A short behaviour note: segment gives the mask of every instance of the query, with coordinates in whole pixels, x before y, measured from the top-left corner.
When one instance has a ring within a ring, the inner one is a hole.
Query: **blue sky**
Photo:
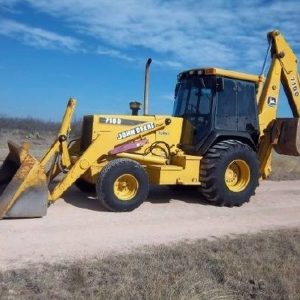
[[[191,0],[50,0],[0,0],[0,92],[1,114],[13,116],[29,116],[52,120],[60,120],[67,100],[71,95],[78,99],[77,119],[84,114],[99,113],[129,113],[128,102],[134,100],[142,101],[144,64],[149,56],[154,60],[151,70],[150,113],[167,114],[172,112],[172,97],[177,74],[182,70],[200,66],[215,66],[258,74],[261,69],[267,46],[266,33],[274,28],[281,30],[298,56],[300,54],[299,19],[300,0],[271,1],[245,0],[213,0],[209,1]],[[279,113],[283,114],[289,112],[284,100]]]

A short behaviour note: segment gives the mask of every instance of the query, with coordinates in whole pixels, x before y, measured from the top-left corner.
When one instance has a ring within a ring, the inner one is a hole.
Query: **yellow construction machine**
[[[29,145],[18,146],[9,141],[9,153],[0,170],[1,195],[0,200],[0,218],[9,217],[39,217],[45,215],[49,205],[57,200],[75,183],[81,190],[95,191],[100,202],[107,210],[121,212],[136,209],[148,196],[149,184],[177,186],[198,186],[202,197],[217,205],[239,206],[248,201],[254,193],[260,178],[267,178],[271,171],[271,156],[273,147],[280,154],[300,156],[300,121],[300,92],[297,58],[279,31],[274,30],[268,34],[269,47],[268,52],[272,59],[267,76],[263,75],[267,60],[267,54],[262,73],[258,76],[215,68],[201,68],[184,71],[178,75],[175,93],[174,112],[172,116],[148,115],[148,89],[150,60],[146,63],[144,115],[91,115],[83,117],[81,137],[75,140],[69,141],[71,119],[77,101],[70,99],[57,138],[41,160],[35,159],[28,151]],[[284,90],[293,114],[293,118],[277,118],[277,110],[281,83]],[[132,107],[137,111],[137,103],[132,103]]]

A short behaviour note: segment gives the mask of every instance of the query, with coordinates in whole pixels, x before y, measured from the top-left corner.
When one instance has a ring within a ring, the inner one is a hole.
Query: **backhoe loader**
[[[28,144],[19,146],[9,141],[9,153],[0,170],[0,182],[2,189],[0,200],[0,218],[19,217],[40,217],[46,214],[48,206],[61,197],[73,184],[85,191],[95,191],[99,202],[109,211],[123,212],[135,209],[147,199],[149,184],[177,186],[191,186],[199,189],[199,196],[217,205],[232,206],[239,206],[249,201],[260,181],[270,176],[272,148],[280,154],[299,156],[300,152],[300,96],[299,77],[296,57],[280,32],[275,30],[268,34],[269,47],[262,72],[260,76],[215,68],[198,68],[181,72],[178,76],[175,91],[174,111],[172,116],[156,115],[148,115],[148,89],[150,60],[146,63],[144,115],[90,115],[83,117],[81,138],[69,141],[71,119],[76,105],[75,99],[69,100],[57,138],[42,158],[38,160],[30,154]],[[277,118],[277,110],[281,83],[293,114],[293,118]],[[264,72],[269,53],[271,57],[271,64],[266,78]]]

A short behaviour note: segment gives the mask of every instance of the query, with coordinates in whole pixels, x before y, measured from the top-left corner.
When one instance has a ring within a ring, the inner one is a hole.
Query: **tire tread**
[[[207,199],[209,201],[221,206],[226,206],[230,207],[235,206],[240,206],[244,203],[249,201],[250,197],[255,194],[255,190],[258,185],[258,169],[259,163],[257,158],[255,154],[255,159],[253,159],[252,165],[254,176],[255,177],[250,179],[251,189],[250,193],[246,199],[239,199],[235,196],[235,201],[226,196],[219,184],[217,184],[217,180],[218,176],[217,171],[221,161],[229,157],[230,153],[238,151],[247,152],[252,154],[255,153],[253,150],[250,146],[241,142],[237,140],[227,140],[218,143],[211,147],[204,156],[201,162],[200,174],[201,188],[202,193]]]

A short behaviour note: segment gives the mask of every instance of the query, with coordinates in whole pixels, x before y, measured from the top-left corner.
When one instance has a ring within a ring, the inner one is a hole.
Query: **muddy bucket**
[[[279,154],[294,156],[300,156],[300,119],[298,118],[278,118],[276,121],[276,126],[279,130],[280,134],[278,139],[277,144],[274,145],[274,150]]]
[[[9,153],[0,169],[0,219],[5,218],[16,218],[39,217],[46,215],[48,204],[48,192],[47,179],[44,170],[40,165],[39,161],[32,156],[28,151],[30,145],[26,144],[20,147],[12,142],[8,142]]]

